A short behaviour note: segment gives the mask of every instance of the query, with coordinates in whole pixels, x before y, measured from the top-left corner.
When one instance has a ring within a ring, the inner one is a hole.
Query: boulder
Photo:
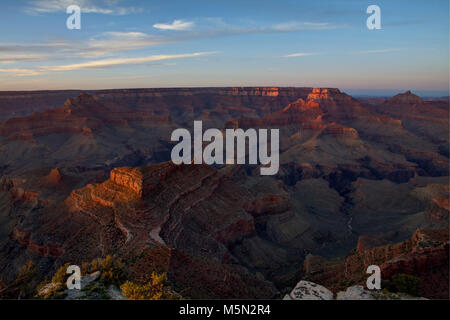
[[[296,286],[289,295],[284,296],[284,300],[333,300],[333,293],[326,288],[322,286],[312,282],[301,280]]]

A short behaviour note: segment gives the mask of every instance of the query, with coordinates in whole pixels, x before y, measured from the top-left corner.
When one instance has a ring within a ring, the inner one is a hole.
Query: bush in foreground
[[[122,291],[122,295],[132,300],[149,300],[172,299],[177,299],[180,297],[172,291],[166,278],[166,273],[161,273],[161,274],[153,272],[151,277],[151,281],[144,285],[137,284],[130,281],[126,281],[121,287]]]

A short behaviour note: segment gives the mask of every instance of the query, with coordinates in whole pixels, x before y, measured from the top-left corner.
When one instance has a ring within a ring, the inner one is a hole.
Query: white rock
[[[337,297],[336,300],[376,300],[376,292],[367,290],[365,290],[363,286],[357,285],[356,286],[352,286],[347,288],[345,292],[343,291],[337,293]]]
[[[112,285],[111,284],[108,288],[107,292],[109,296],[112,300],[127,300],[127,298],[123,296],[122,297],[121,290],[116,287]]]
[[[296,286],[289,295],[290,299],[297,300],[333,300],[333,294],[331,291],[324,287],[315,283],[303,280],[298,282]],[[285,295],[284,300],[289,300]]]
[[[82,289],[83,289],[88,285],[99,278],[101,274],[101,272],[99,271],[95,271],[97,272],[94,272],[85,276],[82,276],[80,280],[81,288]]]

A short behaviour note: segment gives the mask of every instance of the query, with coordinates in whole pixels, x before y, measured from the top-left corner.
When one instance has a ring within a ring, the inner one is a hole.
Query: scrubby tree
[[[420,279],[414,276],[405,274],[397,274],[399,275],[395,275],[392,279],[394,285],[397,291],[400,292],[415,296],[417,296],[420,284]]]
[[[51,282],[57,284],[55,283],[60,283],[64,284],[67,280],[70,275],[68,273],[67,275],[67,270],[70,265],[70,263],[66,263],[57,270],[52,278]]]
[[[130,281],[126,281],[121,287],[122,291],[122,295],[132,300],[149,300],[172,299],[177,299],[180,297],[172,291],[166,278],[166,273],[159,273],[153,272],[151,276],[151,280],[146,284],[143,285],[134,283]]]
[[[17,274],[16,279],[9,283],[2,281],[0,284],[0,298],[7,299],[25,299],[33,297],[35,290],[39,280],[39,269],[33,261],[29,260],[26,264],[22,266]]]
[[[106,285],[113,284],[119,286],[126,278],[125,266],[124,265],[120,258],[113,258],[112,256],[108,255],[100,261],[101,282]]]

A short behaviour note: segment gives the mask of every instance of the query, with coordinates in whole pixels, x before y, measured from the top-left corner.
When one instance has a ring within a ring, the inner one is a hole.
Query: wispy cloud
[[[294,53],[290,54],[281,56],[283,58],[288,58],[301,57],[317,55],[317,53]]]
[[[79,55],[89,57],[109,55],[113,53],[136,50],[171,41],[170,40],[154,36],[140,32],[106,32],[94,37],[90,38],[79,51]]]
[[[72,70],[93,69],[101,69],[115,66],[135,64],[141,64],[151,62],[180,59],[197,57],[207,55],[213,54],[216,52],[197,52],[195,53],[184,54],[168,55],[155,55],[143,57],[127,58],[122,58],[106,59],[90,61],[82,63],[65,65],[55,66],[48,66],[40,67],[44,70],[53,71],[68,71]]]
[[[13,69],[0,69],[0,73],[6,73],[11,74],[17,76],[33,76],[41,74],[42,72],[38,70],[26,69],[20,69],[17,68]]]
[[[175,20],[174,22],[166,24],[155,24],[154,27],[163,30],[181,30],[186,31],[178,35],[171,34],[165,37],[171,41],[181,41],[239,35],[266,34],[298,32],[320,30],[327,30],[345,27],[344,25],[337,25],[327,22],[313,22],[291,21],[275,24],[269,24],[252,21],[247,20],[231,24],[226,22],[223,18],[217,17],[208,17],[206,18],[198,18],[193,21],[181,20]]]
[[[166,43],[218,37],[248,34],[267,34],[313,30],[332,29],[338,27],[328,22],[305,22],[293,21],[272,25],[250,21],[245,21],[241,23],[229,24],[221,18],[199,18],[192,21],[180,19],[167,23],[158,23],[153,26],[157,29],[162,30],[185,31],[183,32],[156,32],[152,34],[135,31],[131,32],[117,31],[104,32],[79,41],[75,47],[71,41],[59,39],[48,42],[22,43],[0,43],[0,64],[14,64],[11,69],[1,69],[3,73],[19,76],[43,74],[48,72],[106,68],[123,65],[150,63],[174,59],[190,58],[213,53],[211,52],[203,52],[175,55],[148,55],[148,48]],[[74,3],[86,4],[85,10],[92,12],[102,12],[106,14],[118,14],[119,11],[104,11],[100,9],[116,10],[120,0],[79,0]],[[35,9],[41,13],[65,10],[65,6],[73,3],[72,0],[40,0],[33,3]],[[315,55],[318,53],[296,52],[281,57],[290,58]],[[134,51],[135,58],[124,56]],[[35,62],[34,67],[29,66]],[[45,65],[42,61],[48,61]]]
[[[122,1],[120,0],[36,0],[38,1],[29,2],[27,7],[25,8],[25,12],[32,15],[50,13],[65,11],[68,6],[73,5],[78,5],[83,13],[92,13],[112,15],[126,15],[132,13],[142,12],[142,8],[130,7],[123,7],[116,5]]]
[[[305,31],[308,30],[328,30],[335,29],[338,27],[335,25],[331,24],[327,22],[309,22],[293,21],[290,21],[286,22],[273,25],[271,29],[274,31],[283,32]]]
[[[191,31],[183,33],[182,40],[189,39],[207,38],[233,35],[248,34],[282,33],[304,31],[337,29],[344,26],[337,25],[329,22],[288,21],[281,23],[268,25],[264,23],[259,23],[255,21],[245,21],[232,24],[226,22],[223,18],[217,17],[205,17],[190,21],[182,19],[176,20],[170,23],[158,23],[153,25],[154,28],[162,30]]]
[[[15,43],[4,43],[0,44],[0,53],[20,53],[24,54],[42,52],[53,52],[56,50],[61,50],[65,49],[70,48],[71,44],[70,42],[60,41],[55,41],[48,43],[38,43],[40,44],[32,43],[23,44]]]
[[[8,43],[0,44],[0,64],[2,60],[1,54],[10,54],[10,56],[3,59],[10,61],[14,58],[13,54],[19,58],[14,60],[19,61],[21,56],[24,61],[32,61],[32,55],[36,58],[38,53],[41,54],[41,57],[46,56],[50,60],[56,60],[76,58],[89,58],[106,56],[110,56],[117,53],[142,49],[159,44],[172,41],[169,39],[153,36],[139,32],[105,32],[85,40],[79,42],[80,45],[74,46],[72,42],[60,40],[37,44],[35,43],[24,44]]]
[[[180,20],[176,20],[168,24],[154,24],[155,28],[162,30],[169,30],[186,31],[182,33],[158,34],[151,34],[140,32],[104,32],[84,40],[79,41],[76,47],[71,41],[59,40],[43,43],[0,43],[0,53],[8,53],[20,55],[40,54],[48,56],[50,60],[55,60],[77,58],[87,58],[111,56],[117,53],[143,49],[153,46],[173,42],[178,42],[199,39],[248,34],[268,34],[272,33],[327,29],[337,27],[326,22],[291,22],[283,24],[265,26],[254,23],[242,25],[237,24],[233,25],[226,23],[220,18],[202,18],[195,21]],[[44,0],[60,2],[65,0]]]
[[[194,22],[181,20],[175,20],[171,23],[158,23],[153,25],[154,28],[164,30],[169,30],[182,31],[189,30],[194,26]]]
[[[373,50],[359,51],[353,53],[358,54],[365,54],[382,53],[388,53],[400,51],[403,49],[395,48],[391,48],[393,49],[377,49]]]
[[[48,59],[48,57],[43,55],[9,55],[11,56],[5,55],[0,55],[0,64],[11,64],[21,62],[32,62],[43,61],[47,59]]]
[[[49,66],[41,66],[34,69],[11,68],[7,69],[0,69],[0,73],[10,74],[14,76],[34,76],[49,72],[67,71],[91,69],[105,69],[107,68],[125,65],[147,64],[153,62],[158,62],[149,65],[163,65],[172,66],[175,64],[168,62],[162,63],[162,61],[192,58],[214,54],[217,52],[195,52],[195,53],[164,55],[155,55],[142,57],[126,58],[117,58],[94,60],[81,63],[63,65]]]

